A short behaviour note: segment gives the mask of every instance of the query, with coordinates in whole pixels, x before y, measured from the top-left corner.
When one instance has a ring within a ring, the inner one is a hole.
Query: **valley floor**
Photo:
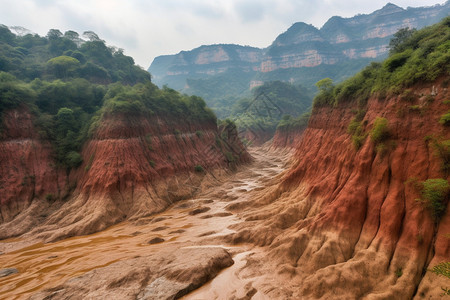
[[[251,150],[254,161],[223,180],[218,180],[217,185],[188,200],[178,202],[162,213],[133,221],[124,222],[92,235],[72,237],[53,243],[28,245],[27,241],[13,239],[0,241],[0,268],[16,268],[19,273],[0,278],[0,299],[99,299],[177,299],[266,299],[265,291],[275,288],[273,283],[264,289],[259,289],[262,275],[258,270],[263,261],[255,262],[254,257],[264,257],[264,249],[253,245],[230,242],[236,225],[242,226],[246,221],[239,211],[240,203],[248,202],[254,192],[261,192],[266,186],[274,184],[288,166],[290,152],[270,150],[266,148],[255,148]],[[264,270],[270,270],[269,261]]]

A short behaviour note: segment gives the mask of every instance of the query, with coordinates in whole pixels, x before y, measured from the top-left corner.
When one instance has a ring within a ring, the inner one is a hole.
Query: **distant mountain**
[[[153,82],[159,85],[166,85],[190,94],[197,94],[205,98],[208,104],[220,112],[225,103],[227,107],[236,99],[249,93],[250,89],[268,81],[281,80],[306,86],[311,86],[323,77],[329,77],[336,81],[340,81],[354,74],[370,61],[384,59],[387,55],[389,42],[395,32],[404,27],[419,29],[437,22],[450,14],[450,0],[446,4],[415,8],[409,7],[405,9],[390,3],[370,14],[358,15],[351,18],[333,17],[328,20],[321,29],[301,22],[295,23],[285,32],[279,35],[271,45],[264,49],[235,45],[216,45],[204,46],[188,51],[183,51],[175,55],[168,55],[155,58],[148,70],[153,75]]]

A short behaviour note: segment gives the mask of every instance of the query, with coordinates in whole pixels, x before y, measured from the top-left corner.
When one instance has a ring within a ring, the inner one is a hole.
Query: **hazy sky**
[[[125,49],[125,54],[132,56],[138,64],[147,69],[155,56],[178,53],[183,50],[189,50],[204,44],[230,43],[260,47],[267,47],[281,33],[285,31],[294,23],[300,21],[311,24],[319,28],[332,16],[337,15],[345,17],[351,17],[359,13],[370,13],[384,6],[389,0],[219,0],[11,0],[0,0],[0,24],[22,26],[44,36],[52,27],[61,31],[74,30],[81,34],[89,29],[95,32],[110,45]],[[391,0],[395,4],[404,8],[442,4],[446,0]]]

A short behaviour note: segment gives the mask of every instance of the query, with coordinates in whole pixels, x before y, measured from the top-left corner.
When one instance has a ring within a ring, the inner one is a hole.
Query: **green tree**
[[[82,41],[80,38],[78,33],[74,31],[70,30],[64,33],[64,38],[68,39],[75,43],[75,44],[79,45]]]
[[[314,100],[314,105],[322,105],[333,102],[333,91],[334,87],[332,79],[328,78],[324,78],[315,84],[319,91],[317,95]]]
[[[55,77],[60,78],[67,78],[71,72],[73,72],[80,64],[80,62],[75,58],[67,56],[59,56],[54,58],[53,58],[48,61],[47,64],[48,71],[55,75]]]
[[[397,53],[404,51],[406,48],[405,42],[418,30],[415,29],[403,28],[401,29],[400,29],[395,33],[393,38],[391,39],[389,44],[390,54]]]
[[[15,36],[9,29],[7,26],[0,24],[0,41],[8,44],[12,44],[14,40]]]
[[[382,117],[376,117],[375,121],[374,121],[372,130],[370,132],[370,136],[372,141],[376,144],[382,142],[388,138],[389,136],[388,121],[386,118]]]
[[[318,89],[320,93],[331,93],[334,87],[332,79],[328,78],[325,78],[319,81],[315,84]]]

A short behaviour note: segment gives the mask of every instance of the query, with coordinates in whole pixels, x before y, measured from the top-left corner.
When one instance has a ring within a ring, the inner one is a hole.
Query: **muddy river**
[[[8,253],[8,244],[16,244],[21,241],[16,239],[0,241],[2,248],[6,253],[0,256],[0,268],[16,268],[20,272],[0,279],[0,299],[26,299],[36,292],[54,287],[94,269],[107,266],[116,262],[169,249],[196,247],[222,247],[233,255],[234,265],[223,270],[213,279],[201,287],[191,292],[181,299],[220,299],[241,298],[246,295],[256,299],[265,299],[264,295],[257,291],[249,292],[247,279],[240,277],[240,271],[246,266],[246,259],[260,249],[247,245],[228,245],[220,238],[234,232],[229,226],[243,221],[238,214],[226,209],[229,204],[247,200],[255,190],[260,190],[277,175],[285,170],[289,154],[285,152],[276,152],[263,148],[250,150],[254,160],[250,165],[243,167],[230,177],[211,189],[204,192],[192,199],[177,202],[164,212],[131,222],[126,221],[94,234],[74,237],[48,244],[38,243]]]

